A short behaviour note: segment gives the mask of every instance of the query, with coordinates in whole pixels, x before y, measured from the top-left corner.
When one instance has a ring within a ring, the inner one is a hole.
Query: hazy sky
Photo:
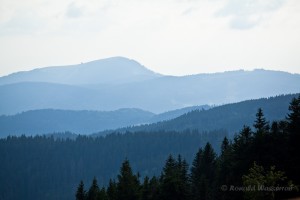
[[[151,69],[159,73],[176,75],[225,71],[237,69],[244,69],[248,70],[256,68],[272,69],[300,73],[300,0],[81,0],[0,0],[0,76],[17,71],[47,66],[73,64],[115,56],[122,56],[134,59]]]

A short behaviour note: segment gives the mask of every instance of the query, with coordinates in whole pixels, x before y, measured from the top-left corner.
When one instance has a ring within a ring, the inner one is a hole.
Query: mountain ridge
[[[1,77],[0,78],[0,85],[12,83],[24,82],[28,81],[35,82],[44,82],[66,84],[77,85],[92,84],[96,84],[103,83],[103,78],[106,78],[106,82],[112,83],[117,80],[121,83],[134,82],[160,77],[161,75],[157,73],[150,70],[136,61],[123,57],[110,57],[112,58],[101,59],[79,64],[72,65],[58,66],[52,66],[33,69],[33,70],[17,72]],[[118,70],[125,73],[115,74],[115,77],[111,75]],[[96,77],[101,75],[102,76],[101,80]]]
[[[50,108],[55,109],[78,110],[101,110],[105,111],[116,110],[122,108],[137,108],[155,113],[160,113],[168,111],[196,105],[219,105],[243,101],[249,99],[255,99],[279,95],[296,93],[300,92],[300,74],[291,74],[287,72],[264,70],[243,71],[243,70],[210,74],[203,74],[184,76],[166,76],[150,71],[146,68],[137,62],[126,58],[118,57],[96,61],[96,63],[90,62],[93,68],[99,68],[97,63],[102,62],[103,73],[87,69],[85,72],[75,70],[83,67],[77,64],[74,71],[56,71],[51,68],[47,71],[44,70],[42,74],[34,74],[24,78],[14,78],[10,79],[11,77],[0,78],[0,97],[1,101],[0,110],[0,114],[13,114],[24,111]],[[15,83],[15,85],[3,84],[6,82]],[[81,65],[86,67],[89,63]],[[32,82],[23,83],[24,80]]]
[[[112,111],[76,110],[66,110],[52,109],[32,110],[12,115],[0,115],[0,137],[5,137],[9,135],[21,135],[19,134],[29,135],[70,132],[78,134],[90,134],[109,129],[114,129],[122,127],[144,124],[165,120],[172,119],[181,115],[182,114],[192,110],[203,109],[207,109],[210,107],[206,106],[198,106],[190,107],[178,110],[170,111],[166,113],[156,114],[144,110],[133,108],[124,108]]]
[[[238,132],[244,125],[251,127],[256,117],[255,114],[259,108],[262,108],[266,118],[269,121],[276,121],[283,120],[286,116],[286,112],[293,97],[296,98],[300,95],[300,93],[297,94],[281,95],[273,97],[248,100],[236,103],[227,104],[210,108],[206,110],[196,110],[188,112],[171,120],[157,122],[157,123],[148,124],[137,126],[127,127],[119,129],[106,131],[95,134],[97,136],[113,133],[138,132],[141,131],[153,132],[162,131],[186,131],[184,130],[211,131],[223,129],[229,132],[229,135],[232,136]]]

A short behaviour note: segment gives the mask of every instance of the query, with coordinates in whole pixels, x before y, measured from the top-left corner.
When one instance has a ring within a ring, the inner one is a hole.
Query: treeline
[[[85,192],[84,183],[81,181],[77,189],[76,196],[76,200],[186,200],[200,200],[229,199],[227,200],[254,199],[284,199],[300,195],[298,188],[300,183],[300,158],[299,154],[300,150],[300,96],[293,99],[289,107],[290,112],[287,116],[286,120],[270,123],[265,119],[262,109],[258,110],[254,124],[252,129],[246,126],[230,141],[225,137],[222,143],[219,157],[208,142],[204,148],[199,149],[194,159],[190,169],[187,163],[180,155],[175,159],[170,155],[166,161],[160,176],[146,177],[142,180],[139,174],[133,173],[128,160],[125,160],[122,165],[117,179],[111,179],[108,186],[100,189],[95,177],[89,189]]]
[[[180,154],[186,158],[188,162],[192,161],[194,152],[200,147],[205,146],[206,142],[210,142],[214,148],[219,148],[223,138],[228,134],[225,130],[219,130],[208,132],[202,132],[186,130],[182,132],[169,131],[145,132],[118,134],[117,133],[95,138],[84,136],[80,136],[75,139],[61,139],[56,135],[51,137],[43,136],[28,137],[24,136],[19,137],[11,136],[0,140],[0,200],[16,200],[20,199],[27,200],[51,200],[55,199],[66,200],[71,200],[78,183],[81,179],[85,182],[90,182],[95,175],[99,181],[99,185],[108,185],[110,178],[116,178],[121,164],[126,156],[131,162],[133,169],[138,169],[142,177],[147,176],[159,175],[164,164],[166,157],[170,154],[176,155]]]

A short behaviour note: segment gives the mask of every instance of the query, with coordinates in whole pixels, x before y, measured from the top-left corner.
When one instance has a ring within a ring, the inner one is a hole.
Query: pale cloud
[[[83,7],[77,5],[75,4],[77,3],[73,2],[70,4],[69,5],[66,12],[66,16],[72,18],[77,18],[83,15],[84,9]]]
[[[227,16],[231,17],[230,22],[230,27],[234,29],[247,29],[252,28],[260,24],[260,22],[266,18],[275,11],[279,9],[283,6],[286,1],[287,0],[242,0],[244,1],[238,0],[227,0],[226,4],[222,9],[218,11],[216,15],[220,17],[227,17]]]
[[[291,72],[300,72],[300,59],[298,55],[300,48],[300,4],[299,0],[175,0],[34,0],[0,0],[0,75],[15,71],[44,66],[78,63],[113,56],[125,56],[137,60],[153,70],[162,73],[175,75],[232,70],[241,68],[248,69],[259,67],[278,69],[288,66]]]

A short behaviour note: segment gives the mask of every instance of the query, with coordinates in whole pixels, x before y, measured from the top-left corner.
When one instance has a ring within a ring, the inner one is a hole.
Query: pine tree
[[[151,190],[149,182],[149,178],[147,175],[144,179],[144,181],[142,187],[142,200],[151,200]]]
[[[229,141],[227,137],[224,137],[223,142],[222,140],[221,150],[221,154],[227,153],[226,152],[229,148]]]
[[[80,183],[77,189],[76,196],[76,200],[85,200],[86,198],[86,192],[84,188],[84,184],[83,181],[80,181]]]
[[[300,133],[300,94],[298,98],[293,98],[289,106],[289,110],[290,112],[287,117],[289,131],[295,133]]]
[[[258,134],[262,134],[266,133],[269,129],[269,124],[266,120],[264,116],[263,112],[261,108],[259,108],[256,115],[256,119],[254,124],[253,126],[255,127],[257,135]]]
[[[186,200],[190,199],[190,182],[188,174],[188,171],[189,167],[187,163],[183,158],[183,161],[180,155],[178,155],[177,164],[177,168],[178,172],[177,172],[179,177],[178,190],[178,196],[180,200]]]
[[[218,159],[217,179],[218,183],[217,182],[217,187],[220,188],[224,185],[228,187],[228,186],[232,184],[232,175],[233,177],[232,170],[232,148],[227,137],[225,137],[222,143],[221,148],[221,154]],[[220,190],[218,193],[218,199],[227,200],[231,199],[231,198],[230,194],[226,191],[224,191]]]
[[[98,197],[100,190],[98,186],[98,185],[96,177],[95,176],[92,182],[92,184],[88,192],[87,199],[88,200],[97,200],[98,198]]]
[[[167,160],[161,177],[161,199],[185,200],[190,199],[190,190],[188,172],[188,166],[185,160],[182,160],[181,156],[179,154],[177,161],[170,155]]]
[[[161,199],[166,200],[172,199],[173,200],[177,200],[178,196],[177,195],[178,188],[177,182],[178,184],[177,171],[177,165],[176,160],[171,156],[173,155],[169,155],[164,167],[163,170],[161,177]]]
[[[111,179],[110,178],[109,184],[107,190],[107,195],[109,199],[110,200],[116,200],[117,198],[117,185],[115,181]]]
[[[196,200],[201,199],[200,194],[201,196],[200,185],[200,180],[202,176],[202,169],[201,171],[202,163],[203,151],[201,147],[196,154],[196,155],[192,164],[191,171],[191,190],[193,199]]]
[[[294,181],[299,183],[300,181],[300,175],[299,171],[300,167],[300,157],[299,155],[300,149],[300,101],[300,94],[299,97],[292,100],[290,104],[289,109],[290,112],[287,117],[288,125],[288,133],[289,137],[288,146],[289,152],[287,156],[288,156],[289,167],[290,171],[289,174],[292,178],[293,176]]]
[[[269,141],[270,138],[268,133],[270,128],[268,123],[265,118],[261,108],[259,108],[257,113],[256,116],[256,120],[254,126],[256,129],[256,133],[253,142],[251,154],[250,154],[253,161],[255,161],[260,164],[266,163],[269,159],[270,160],[268,151],[271,151],[269,147],[270,146]]]
[[[215,198],[216,190],[215,180],[216,170],[216,155],[214,151],[209,143],[207,143],[203,151],[200,149],[197,154],[193,162],[193,164],[191,170],[192,195],[194,200],[208,200],[213,199]]]
[[[154,176],[150,179],[149,186],[151,193],[151,198],[149,199],[154,200],[160,200],[160,187],[159,180]]]
[[[138,200],[140,196],[140,184],[138,178],[138,176],[133,174],[130,165],[129,161],[126,159],[123,163],[121,168],[120,171],[120,175],[118,175],[117,192],[117,200]]]
[[[234,139],[232,145],[232,161],[231,166],[232,164],[232,169],[231,171],[235,174],[231,177],[232,179],[232,184],[236,185],[240,185],[242,184],[242,180],[241,179],[242,175],[246,173],[246,170],[249,169],[252,163],[255,156],[255,152],[253,152],[253,147],[252,149],[254,137],[251,128],[247,126],[244,126],[242,130],[240,132]],[[239,195],[238,194],[237,191],[235,194]]]

